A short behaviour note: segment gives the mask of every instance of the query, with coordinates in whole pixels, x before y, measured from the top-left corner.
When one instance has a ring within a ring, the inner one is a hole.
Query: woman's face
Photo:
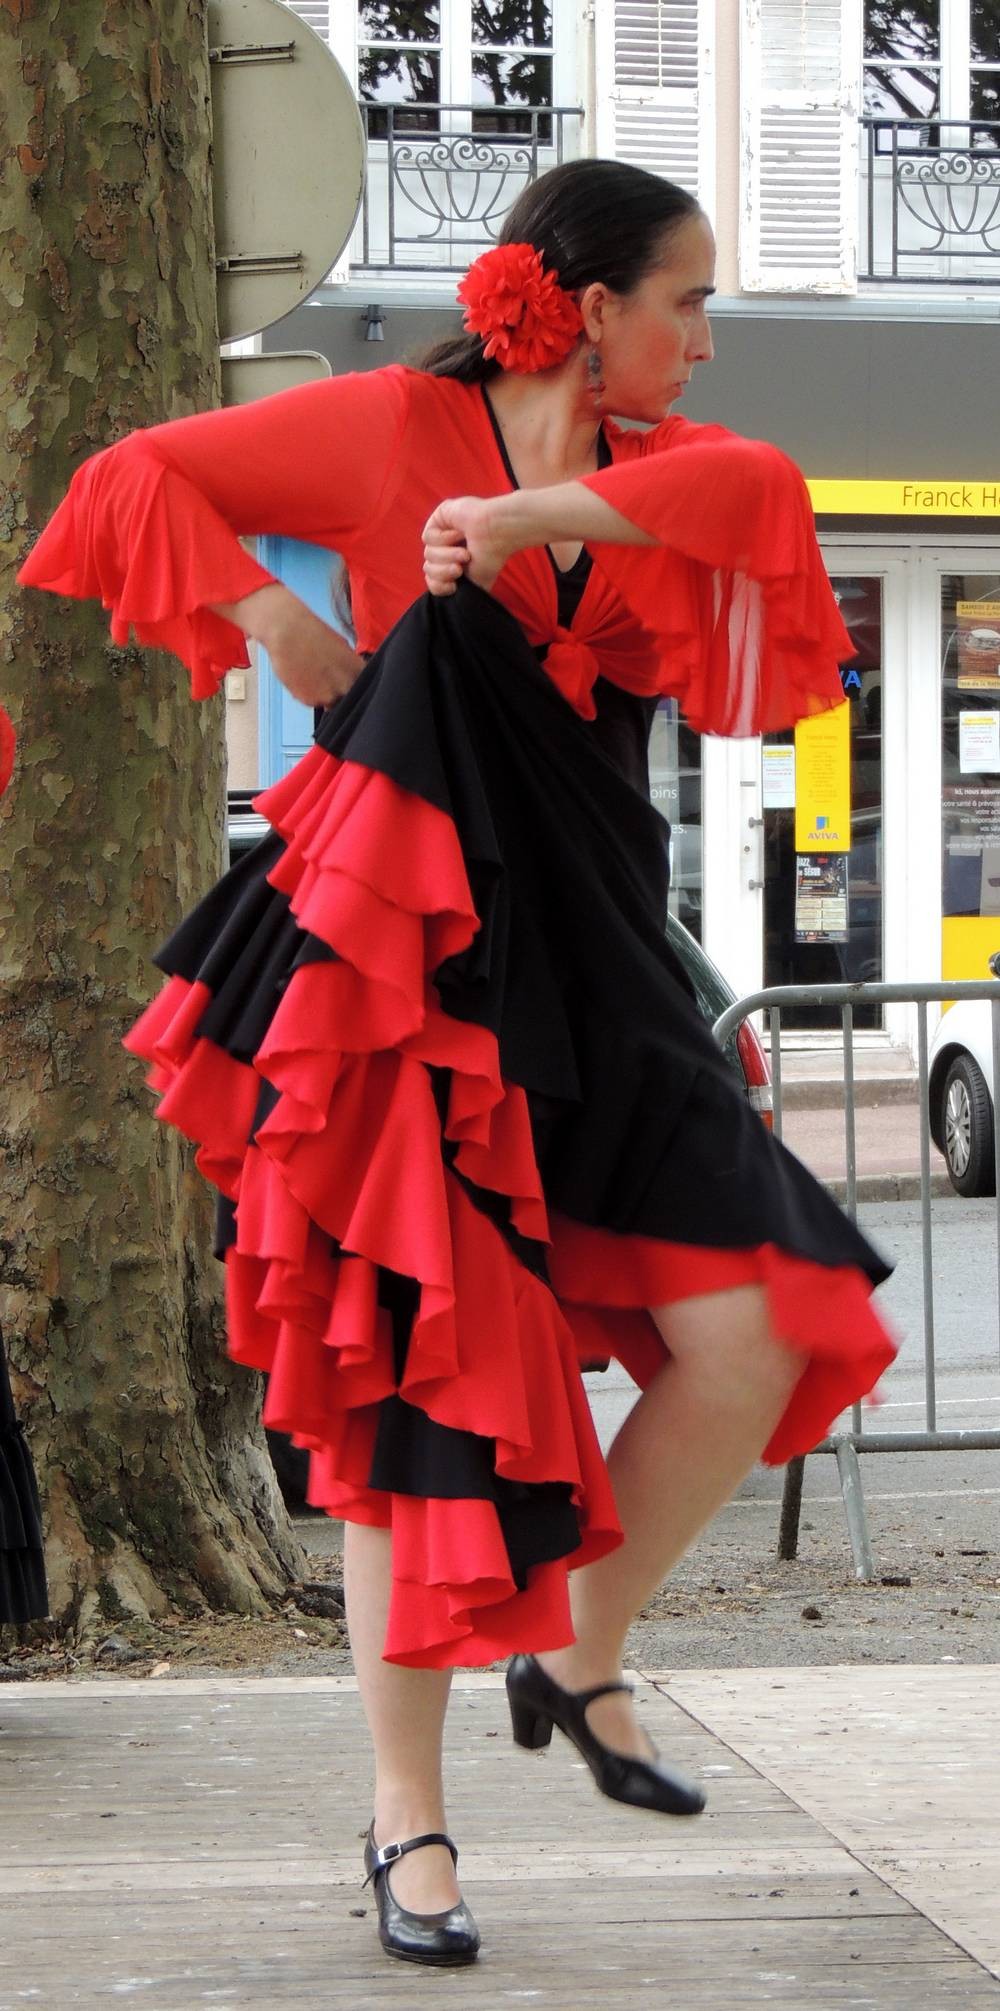
[[[648,273],[631,294],[622,295],[594,287],[593,311],[600,325],[596,335],[606,389],[601,398],[602,409],[622,417],[655,422],[661,420],[679,397],[696,364],[714,356],[706,304],[714,289],[715,244],[708,221],[699,214],[686,220],[669,239],[665,262]]]

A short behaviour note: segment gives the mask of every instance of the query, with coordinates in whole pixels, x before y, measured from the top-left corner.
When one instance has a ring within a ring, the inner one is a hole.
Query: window
[[[472,131],[530,134],[537,121],[539,141],[548,144],[552,120],[531,116],[554,105],[553,9],[548,0],[359,0],[357,24],[358,91],[364,104],[413,107],[394,114],[393,131],[439,131],[441,106],[472,105]],[[387,137],[388,117],[374,109],[368,116],[370,138]]]
[[[552,11],[546,0],[472,0],[472,99],[476,105],[542,107],[553,105]],[[476,111],[472,129],[490,131],[497,123],[492,113]],[[531,132],[530,113],[519,119],[503,119],[503,130]],[[540,139],[547,144],[551,130],[551,121],[541,121]]]
[[[863,278],[996,286],[1000,271],[1000,0],[866,0],[864,16],[864,164],[861,189]]]
[[[942,745],[942,843],[944,935],[949,975],[954,974],[957,956],[964,955],[970,968],[979,968],[974,949],[981,946],[983,958],[997,948],[1000,937],[1000,573],[945,575],[941,585]]]
[[[349,271],[443,274],[463,270],[477,253],[495,241],[505,215],[526,186],[553,165],[578,154],[584,116],[577,100],[576,58],[577,0],[338,0],[328,19],[330,44],[356,85],[368,138],[368,170],[360,223],[336,278],[346,278]],[[293,0],[301,12],[312,0]]]
[[[376,0],[362,0],[358,7],[358,94],[362,101],[374,106],[390,103],[414,108],[397,114],[394,127],[401,131],[435,130],[439,124],[437,109],[442,101],[442,5],[436,0]],[[388,124],[385,114],[373,110],[367,118],[370,138],[385,138]]]
[[[790,730],[766,736],[765,747],[788,746],[789,758],[785,789],[764,788],[764,985],[878,982],[883,978],[883,746],[884,622],[882,578],[875,575],[834,575],[831,582],[856,655],[840,670],[848,712],[851,817],[849,848],[839,854],[797,853],[795,798],[796,756],[791,750],[796,735]],[[782,1025],[790,1030],[837,1025],[840,1008],[807,1002],[782,1011]],[[855,1008],[855,1027],[872,1028],[882,1025],[882,1006],[869,1004]]]
[[[1000,121],[1000,0],[971,0],[970,40],[970,117],[974,120]],[[999,136],[994,132],[993,143],[997,144]]]
[[[865,8],[864,111],[870,117],[934,119],[941,111],[941,51],[940,18],[942,0],[919,0],[919,4],[900,5],[897,0],[869,0]]]
[[[867,117],[921,121],[912,131],[911,144],[918,148],[937,139],[940,125],[970,125],[970,143],[979,150],[1000,145],[1000,131],[989,123],[1000,120],[1000,0],[866,0],[864,60],[865,83],[864,108]]]
[[[698,940],[702,940],[703,855],[701,738],[682,720],[676,699],[661,700],[654,715],[649,748],[650,793],[653,804],[670,825],[670,872],[669,909]]]

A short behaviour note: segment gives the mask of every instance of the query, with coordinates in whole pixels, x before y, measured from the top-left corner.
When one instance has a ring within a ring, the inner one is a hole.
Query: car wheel
[[[941,1101],[941,1137],[949,1178],[957,1192],[965,1197],[986,1196],[995,1192],[993,1111],[989,1091],[981,1070],[969,1055],[960,1055],[951,1062],[944,1082]]]

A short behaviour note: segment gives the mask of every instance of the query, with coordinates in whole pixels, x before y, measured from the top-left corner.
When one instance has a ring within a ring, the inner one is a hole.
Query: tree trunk
[[[123,1052],[120,1038],[160,983],[148,954],[222,870],[224,835],[224,699],[193,705],[174,659],[111,645],[99,609],[16,588],[14,572],[83,458],[133,427],[216,405],[219,393],[212,222],[206,0],[0,0],[0,100],[4,177],[0,199],[0,291],[5,322],[0,387],[5,426],[0,441],[0,693],[19,733],[16,772],[0,812],[0,1317],[47,1509],[47,1556],[54,1618],[81,1634],[100,1621],[205,1605],[257,1610],[300,1563],[255,1417],[258,1381],[224,1360],[220,1268],[211,1253],[211,1199],[182,1140],[154,1122],[141,1064]]]

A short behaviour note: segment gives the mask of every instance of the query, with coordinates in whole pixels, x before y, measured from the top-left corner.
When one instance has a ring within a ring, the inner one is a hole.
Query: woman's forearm
[[[236,625],[246,637],[262,644],[279,679],[304,704],[328,704],[351,688],[363,664],[353,647],[335,629],[281,582],[272,582],[233,603],[215,603],[212,610]]]
[[[234,603],[213,604],[213,611],[240,628],[246,637],[268,647],[269,639],[288,630],[310,613],[304,602],[282,583],[275,581],[255,590]]]
[[[511,551],[563,541],[604,542],[653,547],[658,542],[579,481],[570,481],[542,489],[522,489],[500,499],[504,542],[511,542]]]
[[[306,643],[312,651],[321,646],[329,663],[352,678],[357,674],[358,660],[352,645],[286,586],[276,581],[254,591],[237,602],[215,604],[213,610],[239,627],[247,638],[259,642],[272,658]]]

